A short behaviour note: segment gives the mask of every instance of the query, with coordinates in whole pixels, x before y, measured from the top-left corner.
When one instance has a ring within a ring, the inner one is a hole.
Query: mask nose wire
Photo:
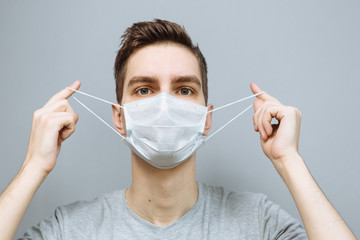
[[[252,107],[252,104],[249,106],[244,110],[238,114],[221,127],[218,129],[204,140],[205,141],[209,140],[212,137],[224,128],[229,124],[235,120],[243,114]],[[217,108],[210,111],[208,111],[208,113],[213,112],[220,109],[227,107],[239,102],[246,100],[250,98],[255,97],[265,92],[263,91],[256,94],[251,95],[247,97],[240,99],[230,103]]]

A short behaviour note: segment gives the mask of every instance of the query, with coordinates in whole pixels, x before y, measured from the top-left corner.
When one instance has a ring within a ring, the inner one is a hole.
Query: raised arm
[[[254,103],[254,129],[261,134],[260,139],[262,148],[267,157],[271,160],[274,166],[288,188],[294,200],[303,222],[307,234],[309,239],[355,239],[355,237],[347,225],[339,214],[326,197],[310,173],[299,153],[298,147],[299,141],[301,117],[301,113],[297,108],[282,105],[278,100],[266,93],[262,93]],[[251,88],[254,94],[262,91],[256,84],[252,83]],[[278,124],[272,126],[271,121],[274,117],[278,120]]]
[[[0,239],[4,240],[8,240],[12,239],[25,212],[34,195],[41,184],[53,169],[61,147],[62,142],[68,138],[74,132],[76,123],[78,119],[78,115],[74,112],[66,99],[72,95],[73,91],[65,89],[55,95],[40,109],[34,112],[30,139],[26,157],[24,162],[20,170],[16,176],[0,196]],[[77,90],[81,83],[78,81],[69,86]]]

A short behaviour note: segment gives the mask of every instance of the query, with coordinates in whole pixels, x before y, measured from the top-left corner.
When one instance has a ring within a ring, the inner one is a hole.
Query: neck
[[[131,210],[144,219],[158,226],[165,226],[175,221],[181,217],[193,207],[197,200],[198,194],[198,188],[195,176],[195,154],[178,166],[172,169],[164,170],[155,168],[143,160],[133,153],[132,154],[132,184],[126,192],[126,201]]]

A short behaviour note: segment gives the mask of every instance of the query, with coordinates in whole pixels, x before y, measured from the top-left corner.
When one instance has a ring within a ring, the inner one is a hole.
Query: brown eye
[[[192,94],[192,91],[188,88],[182,88],[179,90],[179,94],[181,95],[185,95],[186,96]]]
[[[147,95],[151,93],[150,89],[146,88],[142,88],[140,89],[136,92],[140,95]]]

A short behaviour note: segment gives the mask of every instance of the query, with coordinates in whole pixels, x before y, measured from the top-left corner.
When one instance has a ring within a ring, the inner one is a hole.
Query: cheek
[[[127,103],[131,101],[129,95],[130,94],[128,94],[124,91],[120,104],[122,106]],[[123,114],[123,109],[121,109],[122,111],[121,113]]]
[[[124,129],[126,129],[126,127],[125,114],[123,109],[121,109],[121,121]]]
[[[202,91],[201,90],[200,94],[198,94],[197,98],[198,104],[206,106],[205,98]]]

